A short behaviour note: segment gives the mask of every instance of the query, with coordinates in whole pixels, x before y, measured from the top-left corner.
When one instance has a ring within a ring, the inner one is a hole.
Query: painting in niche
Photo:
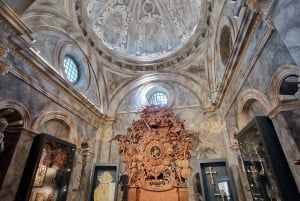
[[[150,153],[153,158],[157,158],[160,157],[161,153],[161,149],[157,146],[154,146],[150,149]]]
[[[113,182],[113,178],[110,172],[108,171],[104,171],[101,175],[97,177],[97,178],[99,182],[98,186],[94,189],[94,201],[114,201],[115,187],[115,182]]]

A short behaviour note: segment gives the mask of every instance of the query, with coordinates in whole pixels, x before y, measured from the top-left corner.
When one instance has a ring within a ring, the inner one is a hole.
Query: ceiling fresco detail
[[[93,31],[100,41],[117,54],[133,60],[146,61],[150,61],[162,58],[175,52],[186,44],[189,38],[194,34],[199,22],[201,4],[201,0],[113,0],[86,0],[87,12]]]

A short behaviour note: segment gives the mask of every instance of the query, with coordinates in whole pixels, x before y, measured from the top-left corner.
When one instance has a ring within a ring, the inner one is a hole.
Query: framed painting
[[[102,163],[97,163],[93,165],[92,173],[91,174],[89,196],[89,201],[117,201],[118,181],[118,174],[119,168],[118,164]]]

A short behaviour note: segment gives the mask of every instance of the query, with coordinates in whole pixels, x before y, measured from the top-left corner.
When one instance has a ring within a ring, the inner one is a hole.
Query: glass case
[[[73,161],[76,147],[75,145],[62,140],[47,134],[39,134],[34,139],[24,170],[15,199],[15,201],[55,201],[57,200],[62,201],[66,200],[69,182],[73,165]]]
[[[244,170],[246,174],[253,200],[270,201],[277,201],[281,200],[290,201],[300,200],[296,184],[290,170],[271,120],[266,117],[260,116],[254,118],[237,136],[243,162]]]

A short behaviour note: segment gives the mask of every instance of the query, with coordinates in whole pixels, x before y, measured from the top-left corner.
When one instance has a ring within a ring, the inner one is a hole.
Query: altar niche
[[[194,134],[181,134],[183,127],[183,123],[179,121],[169,109],[153,106],[147,106],[140,111],[140,119],[132,122],[132,126],[127,129],[127,135],[118,135],[111,139],[119,142],[119,151],[126,166],[126,170],[128,174],[128,201],[159,201],[163,197],[165,201],[188,201],[188,194],[186,180],[190,175],[190,167],[189,160],[191,156],[192,142],[194,139]]]
[[[76,147],[75,145],[62,140],[47,134],[39,134],[34,139],[26,164],[16,196],[14,201],[53,201],[58,200],[62,201],[66,200],[69,182],[73,165],[73,161]]]

